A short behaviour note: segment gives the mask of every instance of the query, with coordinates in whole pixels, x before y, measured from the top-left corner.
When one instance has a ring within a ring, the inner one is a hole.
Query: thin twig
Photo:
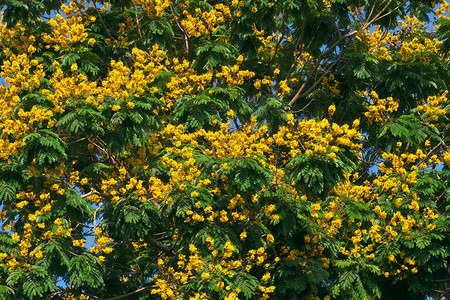
[[[136,21],[139,34],[139,35],[141,39],[143,38],[139,22],[139,18],[138,16],[137,9],[133,4],[133,7],[135,11]]]
[[[151,286],[140,288],[132,292],[130,292],[126,294],[121,295],[109,298],[103,299],[106,300],[114,300],[123,298],[139,293],[144,292],[144,291],[153,289],[157,287],[158,286],[155,285]]]
[[[97,12],[97,13],[100,18],[100,20],[108,35],[112,40],[116,40],[110,33],[104,22],[104,21],[96,5],[97,5],[96,1],[95,0],[93,1],[94,3],[94,7]]]

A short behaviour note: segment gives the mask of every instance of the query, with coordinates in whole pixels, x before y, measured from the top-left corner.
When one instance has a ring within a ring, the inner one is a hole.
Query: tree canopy
[[[417,299],[448,297],[450,291],[449,256],[450,166],[450,55],[450,5],[447,1],[411,0],[260,0],[256,1],[94,0],[3,0],[0,30],[0,299]]]

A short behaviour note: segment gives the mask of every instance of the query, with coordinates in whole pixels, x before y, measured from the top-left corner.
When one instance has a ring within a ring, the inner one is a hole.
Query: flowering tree
[[[205,1],[135,0],[90,1],[15,0],[4,3],[0,31],[0,210],[0,299],[379,299],[419,299],[449,295],[449,271],[450,151],[449,94],[450,4],[444,1],[354,0]]]

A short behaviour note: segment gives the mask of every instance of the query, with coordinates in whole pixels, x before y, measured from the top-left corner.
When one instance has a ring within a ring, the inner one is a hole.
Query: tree
[[[0,2],[3,10],[0,32],[0,113],[0,299],[423,299],[449,295],[450,125],[449,76],[450,4],[444,1],[355,0],[203,1],[134,0],[92,1],[17,0]]]

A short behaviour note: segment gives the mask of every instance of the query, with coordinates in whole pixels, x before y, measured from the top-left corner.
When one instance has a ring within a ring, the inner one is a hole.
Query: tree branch
[[[166,253],[166,254],[173,255],[174,253],[174,251],[165,245],[160,242],[156,240],[151,237],[147,237],[148,241],[149,244],[162,251]]]
[[[156,288],[158,286],[154,285],[153,286],[143,287],[136,290],[132,292],[130,292],[126,294],[121,295],[109,298],[102,299],[105,300],[112,300],[121,299],[135,294],[139,293]]]
[[[189,44],[190,36],[187,31],[178,21],[178,16],[174,18],[175,21],[180,30],[183,32],[184,36],[186,51],[187,59],[190,60],[190,48]],[[175,15],[175,13],[171,3],[170,8],[171,10],[174,15]]]
[[[93,1],[94,5],[93,5],[97,13],[100,18],[100,20],[105,30],[108,35],[112,40],[116,40],[111,34],[106,25],[104,22],[104,21],[96,5],[97,4],[95,0]]]
[[[325,71],[319,79],[315,81],[313,85],[305,92],[303,92],[307,84],[317,71],[323,58],[330,53],[337,47],[345,40],[355,35],[359,31],[355,30],[344,35],[341,35],[340,32],[338,33],[339,37],[337,41],[325,51],[321,53],[317,59],[316,65],[314,69],[296,93],[289,103],[290,107],[299,99],[306,96],[309,93],[320,83],[326,73],[330,71],[333,66],[342,59],[342,54],[338,57],[336,61],[331,64]],[[391,14],[405,4],[407,0],[405,1],[388,12],[383,14],[390,4],[391,4],[392,0],[389,0],[387,4],[373,17],[373,19],[367,21],[361,28],[361,30],[365,30],[371,25],[378,20]],[[372,15],[374,7],[373,6],[368,18]]]
[[[305,87],[308,80],[305,80],[305,81],[302,86],[297,92],[293,98],[289,103],[289,106],[291,106],[299,99],[304,97],[310,93],[322,80],[327,73],[342,59],[345,52],[346,51],[342,51],[341,53],[335,61],[327,67],[327,68],[319,78],[314,82],[310,88],[304,92],[302,94],[302,92]]]

